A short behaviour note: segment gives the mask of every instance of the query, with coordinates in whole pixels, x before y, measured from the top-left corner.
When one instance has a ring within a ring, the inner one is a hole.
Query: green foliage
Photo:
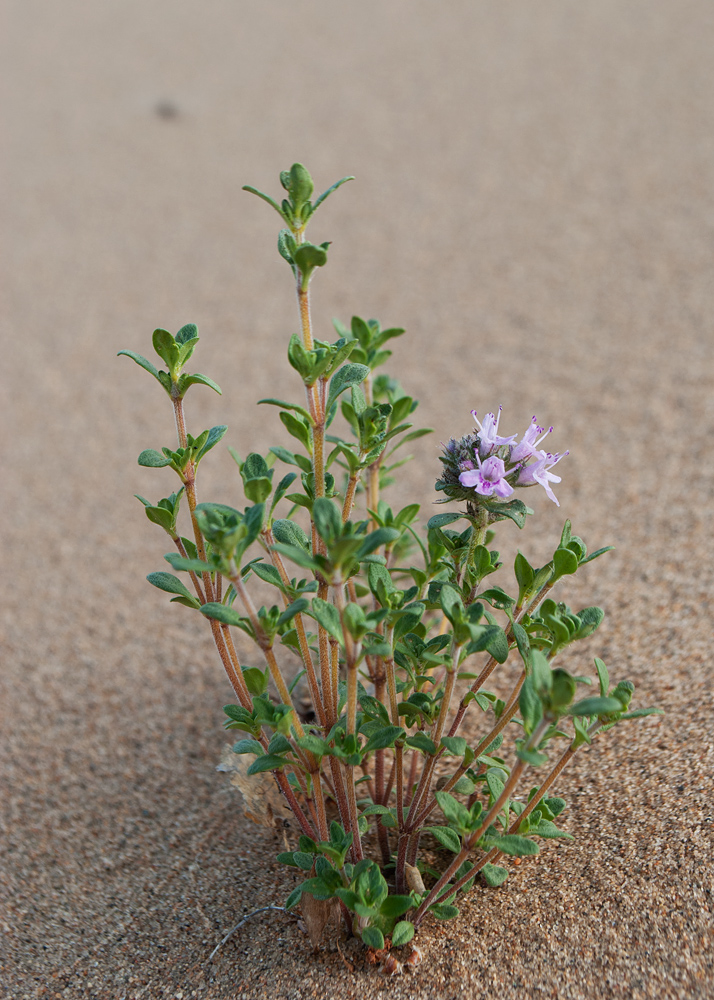
[[[343,178],[315,199],[312,177],[299,162],[279,176],[286,196],[279,202],[249,186],[282,217],[277,250],[290,266],[300,305],[300,333],[285,338],[297,401],[267,395],[259,403],[278,409],[280,440],[264,453],[229,450],[237,466],[227,497],[240,485],[247,507],[198,500],[203,458],[221,442],[228,428],[217,424],[194,435],[186,427],[182,400],[191,385],[219,386],[205,375],[184,371],[198,344],[198,328],[188,323],[175,334],[156,328],[151,342],[163,368],[132,351],[121,351],[155,379],[172,400],[168,421],[178,429],[176,446],[142,450],[138,464],[145,469],[169,468],[179,476],[179,489],[154,503],[138,495],[148,519],[170,537],[174,549],[164,557],[174,572],[150,572],[149,584],[207,620],[239,703],[225,706],[225,727],[239,734],[225,765],[248,792],[275,780],[296,817],[285,836],[294,838],[278,859],[303,879],[288,896],[287,909],[298,907],[304,896],[320,901],[336,900],[352,932],[372,949],[409,944],[427,913],[442,921],[458,917],[460,893],[503,885],[509,870],[495,861],[538,854],[538,840],[572,837],[555,823],[566,802],[546,792],[565,758],[615,725],[661,711],[632,706],[634,687],[628,680],[612,683],[604,661],[595,657],[593,677],[575,674],[572,646],[591,639],[605,613],[594,605],[575,612],[563,599],[570,578],[610,547],[589,551],[567,520],[540,568],[519,550],[509,584],[494,546],[495,530],[523,530],[534,511],[519,498],[466,485],[487,454],[514,488],[539,484],[520,477],[529,464],[508,444],[488,442],[484,427],[444,445],[436,501],[459,507],[433,515],[421,527],[419,503],[391,506],[382,494],[407,459],[398,449],[429,432],[412,424],[418,404],[383,367],[403,329],[353,315],[349,327],[335,320],[336,341],[317,339],[309,321],[310,280],[328,263],[330,243],[308,241],[305,227],[324,200],[349,178]],[[231,629],[239,629],[256,648],[247,665],[239,663]],[[492,672],[511,685],[510,694],[494,695],[482,687]],[[474,742],[459,733],[464,716],[474,717]],[[419,849],[432,852],[434,870],[419,860]],[[524,802],[522,784],[540,780]],[[290,469],[275,476],[278,461]]]
[[[280,183],[289,196],[279,204],[266,194],[251,186],[244,184],[243,189],[258,196],[272,206],[285,222],[292,235],[297,235],[303,231],[308,221],[317,209],[335,190],[354,177],[347,176],[334,183],[311,203],[314,186],[311,176],[305,167],[299,163],[294,163],[289,171],[283,171],[280,175]]]
[[[174,337],[168,331],[161,329],[155,330],[152,339],[154,349],[169,371],[160,370],[143,356],[128,350],[121,350],[117,354],[128,356],[155,378],[173,400],[182,400],[190,386],[194,384],[204,384],[221,395],[221,388],[209,377],[199,373],[182,373],[182,369],[191,357],[199,339],[197,327],[193,324],[186,324]]]

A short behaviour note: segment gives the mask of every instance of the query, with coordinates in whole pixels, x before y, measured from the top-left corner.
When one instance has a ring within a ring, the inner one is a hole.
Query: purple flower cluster
[[[457,477],[460,485],[482,496],[505,499],[514,492],[514,488],[541,485],[550,499],[559,506],[550,484],[560,482],[562,478],[549,471],[569,452],[551,453],[539,447],[541,443],[553,429],[540,428],[535,415],[518,444],[516,435],[502,436],[498,434],[501,411],[500,406],[497,415],[488,412],[481,423],[476,412],[472,412],[478,431],[457,441],[451,440],[444,451],[445,479],[453,481]]]

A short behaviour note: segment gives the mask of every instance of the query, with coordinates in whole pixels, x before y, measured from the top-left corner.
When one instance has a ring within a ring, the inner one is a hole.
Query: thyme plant
[[[590,637],[604,617],[598,606],[573,611],[562,599],[565,581],[609,548],[590,553],[567,519],[548,563],[537,568],[519,551],[510,588],[490,584],[489,577],[502,566],[492,545],[495,526],[523,529],[532,511],[517,493],[540,486],[554,503],[555,467],[566,454],[550,453],[535,416],[522,437],[500,434],[500,414],[489,413],[442,449],[437,502],[453,506],[418,527],[419,503],[394,511],[382,496],[402,462],[397,449],[429,431],[412,426],[417,402],[390,376],[375,373],[392,355],[386,345],[405,331],[354,316],[348,328],[335,320],[336,340],[316,338],[310,316],[311,279],[328,261],[330,243],[311,243],[304,233],[315,212],[348,176],[314,199],[311,174],[298,162],[279,176],[287,196],[280,202],[251,187],[283,220],[277,243],[296,287],[300,332],[289,337],[287,355],[299,389],[293,402],[269,397],[258,402],[277,407],[285,438],[265,455],[233,453],[245,494],[234,506],[198,500],[197,481],[202,460],[224,437],[226,426],[189,432],[184,400],[192,386],[220,387],[206,375],[184,371],[199,340],[195,325],[153,332],[153,346],[164,368],[131,351],[122,351],[153,376],[170,399],[178,438],[174,445],[140,453],[140,466],[170,469],[178,478],[178,489],[156,502],[139,497],[148,518],[166,532],[174,548],[165,558],[175,572],[152,572],[147,580],[178,603],[204,617],[236,697],[226,708],[226,728],[242,733],[232,752],[252,758],[247,775],[271,772],[295,819],[297,842],[278,859],[304,875],[285,905],[310,910],[339,907],[349,930],[374,951],[407,944],[428,914],[442,921],[458,916],[458,900],[477,883],[498,887],[509,875],[503,860],[538,854],[540,839],[571,837],[555,823],[567,804],[554,794],[557,777],[580,748],[618,723],[660,710],[631,708],[632,682],[611,683],[604,661],[594,658],[595,682],[567,670],[569,647]],[[232,629],[244,631],[258,648],[260,667],[239,660]],[[511,687],[505,698],[485,690],[487,680],[499,669]],[[274,603],[256,606],[255,581],[274,592]],[[310,693],[310,713],[295,697],[301,679]]]

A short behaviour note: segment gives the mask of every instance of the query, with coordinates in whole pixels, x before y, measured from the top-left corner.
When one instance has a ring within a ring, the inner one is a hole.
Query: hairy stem
[[[346,490],[344,500],[342,512],[342,522],[345,523],[350,517],[354,503],[355,492],[360,476],[360,470],[358,470],[350,476]]]
[[[252,600],[245,587],[239,571],[236,569],[229,578],[242,602],[251,623],[257,643],[261,648],[282,703],[293,707],[293,726],[299,736],[304,736],[304,731],[296,712],[286,683],[276,659],[272,646],[262,627]]]
[[[320,724],[323,728],[328,724],[313,661],[308,642],[302,613],[298,613],[293,620],[298,638],[302,660],[305,668],[312,700]],[[284,585],[290,586],[290,579],[280,554],[272,549],[274,539],[270,528],[266,528],[263,532],[264,542],[269,552],[274,566],[277,570]],[[288,597],[283,593],[283,598],[286,608],[289,603]]]
[[[501,810],[511,796],[528,765],[519,758],[514,765],[501,793],[486,814],[479,827],[464,839],[463,849],[451,863],[420,905],[412,921],[416,928],[423,919],[429,907],[461,865],[468,857],[476,844],[481,837],[498,816]],[[549,725],[549,721],[543,720],[536,728],[529,738],[526,744],[526,749],[530,750],[538,746],[542,737]]]
[[[523,671],[513,690],[505,707],[495,726],[482,739],[475,750],[475,761],[494,740],[511,720],[518,709],[518,696],[526,675]],[[430,802],[419,814],[413,824],[415,828],[421,827],[430,813],[437,805],[436,799],[432,798]],[[467,767],[462,764],[451,777],[442,790],[446,792],[450,791],[459,779],[466,772]]]
[[[205,597],[201,583],[194,571],[189,571],[189,575],[192,582],[198,598],[202,605],[206,603]],[[180,537],[177,536],[172,539],[176,545],[178,550],[182,557],[188,559],[188,554],[183,542]]]
[[[338,578],[333,585],[335,603],[339,613],[344,637],[347,672],[347,700],[346,711],[347,735],[356,736],[358,674],[357,661],[359,654],[359,645],[349,632],[346,626],[345,613],[346,605],[343,582]],[[363,855],[359,829],[354,778],[354,768],[346,765],[346,784],[350,822],[350,828],[354,838],[352,848],[353,860],[358,861],[362,859]]]
[[[195,513],[197,502],[195,479],[195,465],[191,460],[184,471],[183,479],[187,498],[198,557],[201,561],[206,561],[206,553],[202,534],[199,528]],[[187,435],[185,417],[183,406],[183,400],[177,396],[172,396],[179,447],[187,448]],[[210,572],[206,571],[202,573],[204,590],[207,601],[213,601],[214,593]]]

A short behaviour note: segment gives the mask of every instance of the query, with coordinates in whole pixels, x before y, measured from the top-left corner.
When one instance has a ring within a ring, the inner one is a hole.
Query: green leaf
[[[592,716],[607,715],[613,713],[622,711],[623,707],[621,702],[618,699],[609,697],[590,697],[577,702],[570,710],[568,714],[572,716]]]
[[[342,521],[341,514],[336,504],[330,499],[326,497],[319,497],[314,502],[312,514],[316,530],[322,539],[328,544],[341,536],[342,529]]]
[[[154,449],[147,449],[142,451],[137,460],[139,465],[143,467],[158,468],[169,466],[172,461]]]
[[[573,835],[557,828],[555,824],[546,819],[542,819],[534,826],[529,829],[530,835],[538,836],[547,839],[553,839],[560,838],[574,840]]]
[[[302,894],[302,886],[298,886],[290,893],[285,903],[285,909],[290,910],[299,904]]]
[[[242,739],[235,743],[232,749],[238,755],[249,753],[256,755],[262,755],[264,751],[262,746],[259,741],[252,739]]]
[[[462,621],[465,615],[465,609],[459,592],[454,586],[447,584],[442,587],[439,595],[439,599],[442,610],[447,619],[453,624]]]
[[[300,747],[318,757],[322,757],[327,753],[328,745],[326,741],[315,735],[309,733],[304,736],[299,738],[297,742]]]
[[[585,558],[580,561],[581,566],[597,558],[606,552],[613,551],[615,547],[613,546],[606,546],[596,551],[589,555]]]
[[[504,854],[517,857],[537,855],[541,852],[538,845],[533,841],[525,837],[515,834],[508,834],[498,837],[490,838],[490,843],[498,848]]]
[[[195,384],[201,384],[211,388],[219,394],[223,394],[217,383],[204,374],[199,373],[183,374],[179,380],[179,390],[182,396],[189,386]]]
[[[495,802],[499,798],[505,786],[503,781],[500,776],[503,772],[498,769],[490,769],[486,774],[486,781],[490,794]]]
[[[604,618],[605,614],[603,608],[592,606],[583,609],[579,611],[577,616],[580,622],[576,632],[576,639],[584,638],[593,633],[600,625]]]
[[[281,732],[276,732],[272,737],[267,748],[269,753],[280,754],[290,752],[292,748],[291,745],[285,736]],[[257,669],[255,668],[247,668],[250,669]]]
[[[231,704],[223,707],[223,711],[232,721],[242,723],[254,724],[253,718],[250,712],[242,706]]]
[[[183,325],[176,335],[175,340],[179,345],[184,346],[191,341],[198,340],[198,329],[196,324],[190,323]]]
[[[572,538],[572,525],[570,519],[565,520],[561,535],[559,546],[562,548],[567,548]]]
[[[118,352],[117,356],[126,356],[134,360],[137,364],[148,372],[160,382],[158,369],[149,361],[141,355],[132,351],[126,350],[122,350]]]
[[[461,840],[457,833],[449,827],[439,826],[433,827],[424,827],[424,832],[431,833],[440,844],[457,855],[461,850]]]
[[[295,616],[308,608],[309,604],[308,600],[304,598],[299,598],[291,603],[280,615],[277,622],[278,628],[280,628],[291,621]]]
[[[467,645],[467,653],[472,653],[487,650],[494,658],[499,663],[505,663],[508,658],[509,650],[509,643],[504,631],[497,625],[485,627],[483,633]]]
[[[540,650],[534,649],[531,654],[531,662],[532,670],[531,675],[536,692],[541,696],[545,696],[551,691],[553,683],[553,673],[549,663],[544,653]]]
[[[386,806],[379,804],[372,804],[363,810],[361,814],[363,816],[377,815],[382,816],[391,814],[391,810]]]
[[[165,592],[180,595],[196,603],[196,607],[199,606],[195,598],[181,581],[177,577],[172,574],[160,571],[149,574],[146,578],[150,584]]]
[[[347,889],[338,887],[335,891],[335,895],[351,910],[354,911],[355,905],[359,903],[359,896],[354,891]]]
[[[278,252],[290,265],[295,273],[295,267],[292,255],[297,245],[292,233],[287,229],[281,229],[278,235],[277,244]]]
[[[482,592],[478,595],[480,600],[485,600],[498,609],[505,610],[511,607],[516,603],[515,599],[506,593],[502,588],[496,586]],[[481,551],[486,551],[482,546]],[[490,564],[490,555],[489,557],[489,566]]]
[[[601,696],[605,697],[607,695],[609,687],[609,675],[605,662],[596,657],[594,661],[596,667],[599,683]]]
[[[427,529],[430,530],[444,527],[466,516],[461,513],[440,513],[431,517],[427,523]]]
[[[283,217],[283,213],[280,207],[274,199],[257,189],[249,185],[244,185],[242,189],[254,194],[269,204]]]
[[[295,416],[289,412],[281,410],[279,416],[281,421],[289,433],[303,444],[307,451],[310,447],[310,432],[308,426],[304,420]]]
[[[488,886],[495,887],[502,885],[508,877],[509,873],[505,868],[490,863],[486,863],[481,870],[480,874],[483,876],[484,880]]]
[[[312,867],[315,858],[310,854],[296,851],[294,852],[283,852],[278,855],[276,860],[280,863],[295,867],[308,872]]]
[[[243,621],[243,616],[235,609],[222,604],[218,602],[208,602],[200,608],[201,613],[208,618],[216,620],[224,624],[236,626],[240,627]]]
[[[415,930],[414,925],[409,921],[399,921],[395,926],[392,935],[392,943],[393,947],[400,947],[410,942],[414,936]]]
[[[266,692],[268,685],[268,679],[266,674],[258,668],[252,667],[243,667],[242,670],[243,679],[250,694],[258,696]],[[271,752],[275,749],[271,747]],[[290,749],[289,744],[287,749]]]
[[[566,671],[557,667],[552,673],[552,689],[548,699],[551,709],[561,710],[571,703],[576,691],[576,680]]]
[[[522,748],[517,751],[516,755],[518,759],[532,766],[537,767],[548,761],[548,756],[533,749],[530,750]]]
[[[205,455],[209,451],[222,439],[228,429],[226,425],[217,425],[210,428],[207,439],[203,446],[196,457],[197,464]]]
[[[446,753],[451,755],[463,757],[466,751],[467,745],[466,739],[462,737],[443,737],[441,743],[446,749]]]
[[[543,708],[542,703],[534,687],[532,677],[526,677],[521,690],[519,698],[519,708],[523,720],[526,733],[530,734],[534,731],[543,716]]]
[[[419,731],[406,739],[406,743],[409,747],[417,749],[428,755],[432,756],[436,754],[436,744],[425,734]]]
[[[151,522],[160,526],[168,533],[173,536],[175,524],[173,513],[164,507],[146,505],[145,512],[147,517]]]
[[[209,572],[213,569],[208,563],[198,559],[189,558],[185,558],[176,553],[167,553],[164,557],[172,566],[175,570],[188,572],[192,571],[199,574],[205,572]]]
[[[180,351],[174,337],[166,330],[160,328],[155,330],[152,336],[152,343],[156,352],[166,364],[170,371],[174,374],[179,364]]]
[[[333,184],[317,198],[313,204],[313,211],[317,209],[327,198],[332,193],[345,183],[355,178],[350,175],[343,178]]]
[[[354,363],[347,363],[339,369],[331,378],[328,398],[326,406],[326,411],[328,413],[340,394],[349,387],[356,385],[364,381],[370,373],[370,369],[368,366]]]
[[[263,404],[267,404],[277,406],[287,410],[291,410],[297,412],[312,425],[314,421],[308,411],[303,407],[297,404],[290,403],[276,398],[266,398],[258,400],[258,405]]]
[[[310,544],[307,535],[299,525],[292,521],[285,519],[277,519],[273,522],[272,531],[276,542],[299,547],[309,552]]]
[[[450,794],[442,791],[436,791],[435,796],[437,802],[448,822],[465,829],[470,827],[471,823],[471,813],[463,804],[459,802]]]
[[[665,714],[663,709],[658,707],[650,707],[648,708],[641,708],[632,710],[627,712],[621,716],[621,720],[626,720],[640,718],[653,715],[661,715]]]
[[[527,669],[530,665],[530,641],[526,631],[519,623],[514,623],[512,627],[512,633],[515,640],[518,651]]]
[[[196,512],[214,512],[228,517],[235,514],[239,519],[241,517],[240,512],[235,508],[224,504],[212,502],[204,502],[197,504],[196,509],[195,507]]]
[[[282,579],[278,571],[273,565],[261,562],[257,562],[252,565],[252,569],[256,576],[265,582],[282,589],[283,584]]]
[[[311,613],[318,622],[328,633],[340,643],[344,643],[344,639],[340,622],[339,613],[335,605],[330,602],[317,597],[312,600]]]
[[[301,887],[301,891],[311,895],[318,900],[326,900],[334,897],[334,890],[323,878],[312,878],[303,883]]]
[[[368,753],[378,749],[383,749],[394,746],[394,743],[405,735],[405,730],[401,727],[389,725],[382,728],[372,734],[365,745],[362,749],[362,753]]]
[[[247,771],[248,776],[258,773],[266,771],[279,769],[288,763],[284,757],[271,754],[267,754],[257,758],[250,766]]]
[[[554,583],[563,576],[573,574],[578,570],[578,559],[576,554],[571,550],[567,548],[557,548],[553,555],[553,560],[554,570],[552,580]]]
[[[289,171],[287,179],[288,183],[288,191],[297,212],[301,210],[302,206],[310,200],[314,189],[314,185],[310,174],[303,164],[299,163],[294,163]]]
[[[471,795],[475,790],[476,786],[473,780],[464,773],[456,782],[452,787],[453,794],[464,795]]]
[[[380,907],[380,914],[389,919],[393,919],[404,914],[415,905],[410,895],[389,895],[382,903]]]
[[[499,519],[508,518],[512,520],[521,530],[525,525],[527,514],[532,512],[521,500],[512,500],[507,503],[503,503],[481,500],[481,504],[488,511]]]
[[[327,261],[327,249],[323,246],[319,246],[309,243],[304,243],[297,245],[292,255],[294,263],[303,275],[308,276],[315,268],[324,266]]]
[[[367,946],[375,950],[382,950],[384,947],[384,937],[381,931],[377,927],[369,926],[364,928],[361,932],[362,939]]]
[[[294,545],[277,544],[271,548],[285,556],[293,562],[302,567],[314,571],[319,571],[320,567],[317,561],[310,556],[301,546]]]
[[[454,905],[450,904],[435,903],[428,909],[438,920],[447,920],[452,919],[458,916],[460,912],[458,908]]]
[[[383,545],[387,545],[394,541],[398,538],[400,533],[397,529],[382,527],[368,534],[360,546],[357,555],[358,562],[362,560]]]
[[[519,551],[515,559],[514,568],[516,578],[519,585],[519,604],[523,603],[526,596],[530,591],[533,585],[535,577],[535,573],[533,568],[523,554]]]
[[[275,490],[272,501],[270,510],[271,514],[279,502],[285,494],[292,483],[297,477],[297,473],[290,472],[283,477],[278,484]]]

